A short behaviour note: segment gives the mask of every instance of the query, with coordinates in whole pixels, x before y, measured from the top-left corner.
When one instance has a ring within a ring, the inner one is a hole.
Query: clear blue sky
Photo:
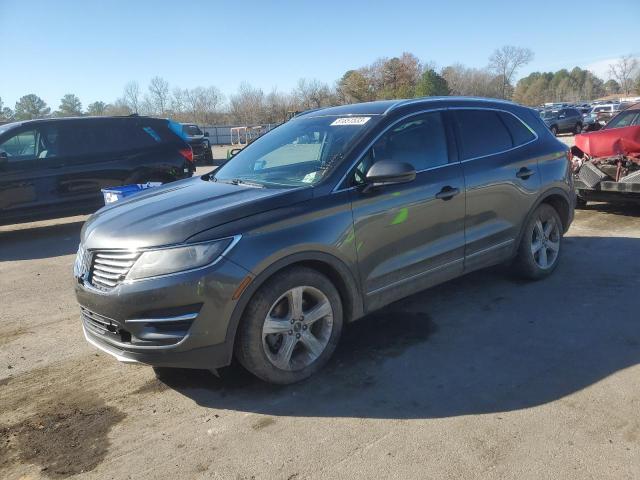
[[[441,67],[458,61],[472,67],[483,67],[494,48],[507,44],[529,47],[535,52],[535,60],[521,72],[590,66],[602,75],[611,60],[628,53],[640,53],[639,31],[640,0],[529,1],[459,0],[422,1],[386,0],[243,1],[83,0],[0,0],[0,98],[10,108],[22,94],[37,93],[55,110],[63,93],[77,93],[85,106],[96,99],[109,102],[120,96],[125,83],[135,79],[145,88],[150,78],[158,74],[168,80],[172,87],[217,86],[226,95],[234,92],[240,82],[246,81],[267,91],[274,87],[286,92],[302,77],[332,82],[349,69],[363,66],[382,56],[395,56],[406,50]]]

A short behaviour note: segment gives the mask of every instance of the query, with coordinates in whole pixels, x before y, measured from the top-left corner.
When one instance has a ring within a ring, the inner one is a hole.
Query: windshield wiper
[[[218,181],[222,183],[226,183],[236,185],[244,185],[249,187],[258,188],[264,188],[264,185],[256,182],[253,182],[238,178],[234,178],[236,179],[225,180],[221,180],[217,179],[215,180]]]

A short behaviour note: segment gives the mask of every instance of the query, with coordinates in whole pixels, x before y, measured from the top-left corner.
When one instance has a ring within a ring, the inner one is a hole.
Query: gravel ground
[[[329,478],[491,478],[634,479],[640,476],[640,331],[638,324],[640,210],[599,204],[577,212],[575,223],[566,237],[564,255],[555,275],[541,282],[525,283],[512,279],[502,266],[478,272],[413,296],[349,327],[329,367],[306,383],[284,388],[263,384],[236,366],[223,370],[219,379],[206,372],[181,371],[160,383],[148,367],[120,364],[84,342],[72,288],[71,270],[83,217],[0,227],[0,306],[0,478],[63,478],[78,474],[79,478],[255,478],[276,479]]]

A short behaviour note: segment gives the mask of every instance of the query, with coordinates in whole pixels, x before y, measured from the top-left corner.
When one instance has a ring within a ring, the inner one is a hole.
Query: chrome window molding
[[[482,110],[504,112],[512,115],[526,127],[535,137],[528,142],[515,146],[505,150],[463,160],[456,161],[417,171],[416,174],[457,163],[463,163],[491,156],[503,154],[521,148],[538,140],[539,136],[528,124],[517,115],[510,111],[498,108],[477,106],[478,107],[445,107],[433,108],[412,112],[399,118],[391,124],[374,138],[363,150],[357,157],[355,161],[351,164],[347,171],[340,179],[332,190],[332,193],[338,193],[358,188],[354,186],[339,188],[345,181],[352,172],[354,167],[359,163],[373,145],[385,134],[398,123],[413,116],[431,112],[457,110]],[[424,100],[417,100],[406,103],[402,103],[401,106],[424,102]],[[396,107],[401,105],[390,106],[385,113],[391,111]],[[488,102],[493,100],[483,100]],[[509,104],[511,102],[503,102]]]
[[[449,110],[480,110],[495,111],[510,114],[523,124],[534,136],[532,140],[516,146],[504,150],[462,160],[459,163],[464,163],[496,155],[507,153],[523,147],[537,141],[539,138],[538,134],[523,120],[517,115],[507,110],[497,108],[485,107],[453,107]]]

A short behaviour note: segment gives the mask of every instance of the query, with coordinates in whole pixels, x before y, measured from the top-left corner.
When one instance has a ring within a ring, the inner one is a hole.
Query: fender
[[[250,300],[260,287],[277,272],[289,266],[312,261],[321,262],[331,266],[344,280],[343,286],[346,288],[347,304],[343,305],[347,322],[353,321],[364,316],[363,298],[360,289],[352,272],[341,260],[332,255],[317,251],[308,251],[293,254],[282,258],[272,264],[255,276],[249,285],[242,294],[234,309],[230,319],[224,344],[228,349],[228,361],[231,362],[236,333],[243,313]]]

